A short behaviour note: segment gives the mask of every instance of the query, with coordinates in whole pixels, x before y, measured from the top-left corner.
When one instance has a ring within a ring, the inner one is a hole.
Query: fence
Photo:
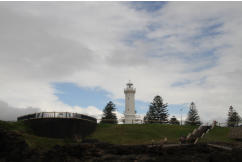
[[[96,122],[100,123],[101,121],[105,121],[107,123],[113,123],[113,121],[117,121],[118,124],[124,124],[125,122],[125,120],[123,119],[116,119],[118,120],[112,119],[102,119],[100,118],[96,120],[98,121]],[[139,119],[135,119],[137,120],[133,120],[132,119],[131,124],[144,124],[144,121]]]
[[[150,120],[134,119],[136,120],[132,120],[131,124],[149,124],[147,123],[152,124],[152,123],[156,124],[154,123],[165,124],[172,124],[167,121],[154,120]],[[112,121],[117,121],[119,125],[120,124],[125,124],[125,119],[123,118],[115,120],[116,119],[104,119],[98,118],[97,121],[97,123],[100,123],[101,121],[102,120],[106,122],[106,123],[110,123],[108,122],[112,123]],[[228,127],[227,123],[222,123],[218,122],[217,121],[216,126],[223,127]],[[214,122],[206,122],[201,124],[204,126],[209,126]],[[176,125],[180,125],[182,124],[180,123]],[[184,122],[182,125],[185,125]],[[242,126],[241,124],[240,126]]]
[[[86,120],[91,121],[96,123],[97,121],[97,119],[86,115],[76,113],[64,112],[40,112],[38,113],[29,114],[22,116],[18,117],[17,120],[19,121],[32,119],[47,118],[73,118]]]
[[[171,124],[167,121],[155,120],[147,120],[137,119],[133,119],[135,120],[131,120],[130,124],[146,124],[151,123],[149,124],[153,123],[166,124]],[[107,123],[113,123],[113,121],[117,121],[119,125],[120,124],[125,124],[125,119],[123,118],[115,120],[117,119],[102,119],[100,118],[96,120],[98,121],[96,122],[101,123],[99,122],[103,121]]]

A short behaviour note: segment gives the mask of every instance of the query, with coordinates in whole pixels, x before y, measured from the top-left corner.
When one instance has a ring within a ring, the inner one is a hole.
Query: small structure
[[[133,84],[129,81],[130,82],[125,85],[127,85],[125,89],[124,88],[125,100],[125,109],[124,118],[125,116],[124,123],[127,124],[132,124],[134,123],[136,118],[135,117],[135,94],[136,90],[133,86]]]
[[[17,118],[18,121],[22,121],[23,122],[30,127],[35,135],[46,137],[57,138],[83,138],[90,134],[95,130],[97,123],[97,119],[86,115],[76,113],[64,112],[39,112],[37,113],[24,115]]]

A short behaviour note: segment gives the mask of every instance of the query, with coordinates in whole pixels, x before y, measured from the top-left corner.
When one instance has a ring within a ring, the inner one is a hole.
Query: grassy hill
[[[189,126],[170,125],[152,124],[139,124],[129,125],[121,124],[123,125],[102,124],[98,124],[95,132],[87,138],[96,139],[105,142],[116,144],[121,144],[125,145],[130,144],[134,145],[137,144],[150,144],[154,139],[154,142],[158,142],[165,137],[167,137],[169,143],[178,143],[178,138],[182,136],[186,136],[188,133],[192,132],[195,127]],[[0,127],[6,130],[13,131],[22,136],[30,147],[41,150],[45,150],[50,148],[56,145],[64,145],[78,143],[70,139],[57,139],[51,138],[41,137],[34,135],[30,129],[22,122],[8,122],[0,121]],[[230,139],[229,140],[228,135],[231,128],[222,127],[216,127],[200,141],[203,142],[223,142],[230,143],[234,141]]]
[[[165,137],[169,138],[168,139],[168,143],[178,143],[178,138],[182,136],[185,136],[192,131],[192,130],[197,127],[187,126],[172,125],[150,124],[140,124],[128,125],[124,124],[120,125],[104,124],[99,124],[97,127],[96,131],[94,133],[90,138],[94,138],[103,141],[115,144],[145,144],[150,143],[153,139],[156,143]]]
[[[209,133],[205,135],[203,139],[200,140],[200,142],[220,142],[231,143],[235,141],[229,138],[229,133],[231,128],[225,127],[215,127],[214,129],[209,132]]]

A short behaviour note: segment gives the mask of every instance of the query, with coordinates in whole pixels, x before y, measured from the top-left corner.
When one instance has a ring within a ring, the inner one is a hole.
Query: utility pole
[[[185,103],[181,105],[182,107],[180,109],[181,116],[181,120],[180,125],[182,125],[182,115],[184,107],[185,106],[186,108],[187,103]]]
[[[182,125],[182,114],[183,108],[180,109],[181,115],[181,121],[180,125]]]

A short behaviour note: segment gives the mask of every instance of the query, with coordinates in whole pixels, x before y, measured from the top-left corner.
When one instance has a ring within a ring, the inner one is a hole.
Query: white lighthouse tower
[[[136,90],[133,86],[133,84],[129,81],[130,82],[125,85],[127,85],[125,89],[124,88],[125,98],[125,112],[124,114],[125,118],[124,123],[127,124],[131,124],[135,122],[135,94]]]

